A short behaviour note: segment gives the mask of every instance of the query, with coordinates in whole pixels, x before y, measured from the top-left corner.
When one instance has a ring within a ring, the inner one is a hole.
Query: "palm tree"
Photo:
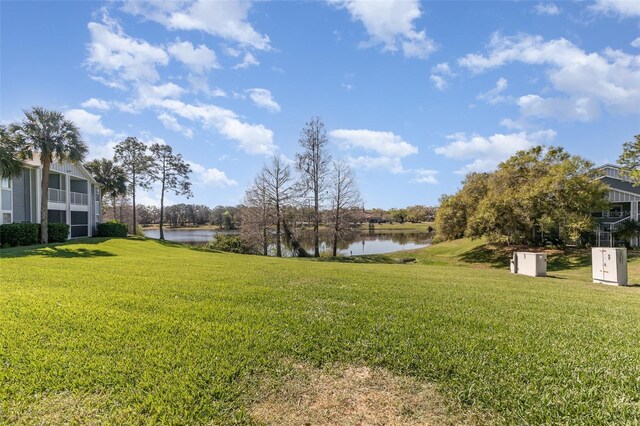
[[[101,203],[105,195],[108,195],[112,201],[114,220],[116,217],[116,201],[119,196],[124,196],[128,190],[126,185],[127,179],[124,169],[111,160],[103,158],[93,160],[85,164],[85,168],[91,173],[96,181],[102,185],[101,198]]]
[[[11,131],[21,142],[20,150],[22,158],[33,159],[34,155],[39,155],[42,168],[41,193],[41,243],[48,244],[48,191],[50,167],[53,161],[68,161],[75,163],[82,161],[88,150],[86,144],[82,141],[78,127],[72,122],[66,119],[62,113],[45,109],[41,107],[35,107],[24,112],[25,117],[22,122],[11,127]]]
[[[10,133],[6,126],[0,124],[0,178],[11,178],[19,175],[22,169],[22,162],[18,156],[15,138],[12,138]]]

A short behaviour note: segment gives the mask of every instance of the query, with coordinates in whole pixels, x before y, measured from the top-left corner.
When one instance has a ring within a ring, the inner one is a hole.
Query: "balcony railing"
[[[70,192],[70,204],[75,205],[79,205],[88,206],[88,194],[75,192]]]
[[[55,203],[66,203],[67,198],[67,193],[65,190],[61,190],[53,188],[48,188],[48,201]],[[75,192],[69,192],[69,200],[71,205],[77,205],[88,206],[89,202],[89,198],[88,194]]]
[[[48,200],[49,202],[58,203],[66,203],[66,192],[63,190],[61,190],[53,188],[48,188]]]

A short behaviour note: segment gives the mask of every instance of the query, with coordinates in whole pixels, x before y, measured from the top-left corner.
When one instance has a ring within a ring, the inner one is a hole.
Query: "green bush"
[[[39,240],[39,231],[40,225],[32,223],[12,223],[0,225],[0,246],[20,246],[37,244]]]
[[[98,235],[102,237],[126,237],[128,232],[128,228],[126,224],[116,220],[110,220],[110,221],[98,224]]]
[[[60,242],[64,242],[68,239],[69,231],[69,225],[62,223],[48,223],[48,242],[51,243]]]
[[[0,225],[0,246],[22,246],[38,244],[40,240],[40,229],[41,225],[37,223],[13,223]],[[67,240],[69,231],[69,225],[62,223],[48,223],[48,243],[63,242]]]
[[[252,254],[255,252],[253,250],[240,236],[234,235],[217,234],[215,240],[205,245],[205,247],[210,249],[228,252],[243,254]]]

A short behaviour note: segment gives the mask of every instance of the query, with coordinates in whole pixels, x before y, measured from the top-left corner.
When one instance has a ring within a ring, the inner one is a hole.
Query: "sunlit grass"
[[[262,378],[290,374],[282,362],[298,361],[313,366],[337,363],[381,367],[393,373],[436,384],[448,399],[495,414],[495,420],[513,423],[623,424],[640,420],[640,322],[640,288],[613,287],[589,283],[589,268],[579,264],[571,269],[553,271],[554,278],[539,279],[511,275],[506,268],[480,267],[468,259],[482,243],[463,241],[410,253],[418,264],[339,263],[211,253],[150,240],[94,240],[51,247],[0,250],[0,424],[49,417],[50,423],[99,421],[115,423],[213,423],[250,422],[250,406],[262,396],[255,384]],[[630,267],[631,282],[640,283],[640,263],[636,257]]]

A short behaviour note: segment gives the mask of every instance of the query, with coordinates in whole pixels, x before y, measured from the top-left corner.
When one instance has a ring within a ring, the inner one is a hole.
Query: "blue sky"
[[[640,132],[640,1],[558,2],[424,2],[408,1],[252,2],[187,0],[172,2],[61,2],[1,1],[0,121],[9,122],[21,119],[23,110],[37,104],[62,111],[80,126],[92,157],[111,156],[114,144],[130,135],[149,143],[165,141],[192,163],[193,202],[211,205],[240,203],[247,186],[271,154],[294,158],[300,131],[309,117],[321,116],[328,131],[333,158],[352,163],[367,207],[391,208],[415,204],[436,204],[441,194],[455,192],[466,172],[490,170],[519,149],[542,143],[562,146],[597,163],[615,162],[623,143]],[[142,203],[158,203],[156,190],[143,195]],[[186,201],[170,194],[171,203]]]

